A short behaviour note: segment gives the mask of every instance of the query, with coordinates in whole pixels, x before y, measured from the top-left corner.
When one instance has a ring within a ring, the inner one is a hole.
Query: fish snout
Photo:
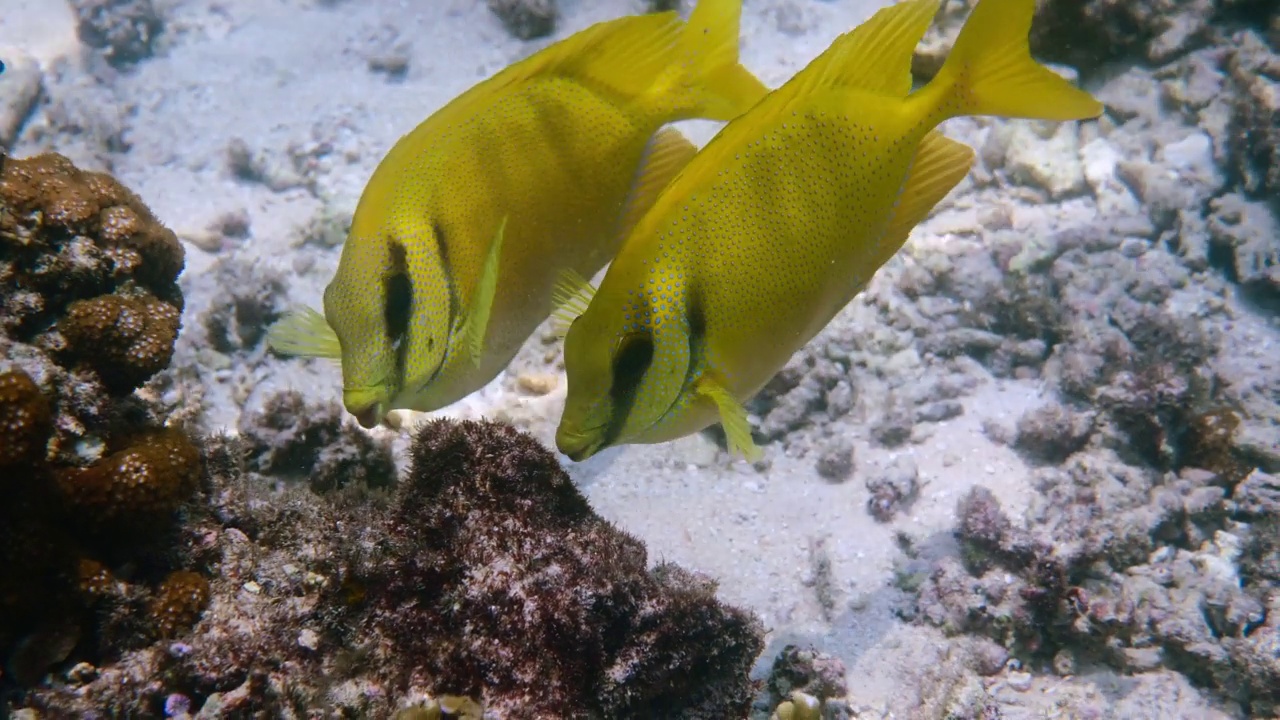
[[[563,432],[558,432],[556,436],[556,446],[560,452],[575,462],[582,462],[598,452],[600,443],[593,440],[583,433]]]

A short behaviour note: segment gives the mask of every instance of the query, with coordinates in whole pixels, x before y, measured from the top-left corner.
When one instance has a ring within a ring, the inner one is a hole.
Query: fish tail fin
[[[672,120],[700,118],[727,122],[737,117],[753,106],[768,93],[768,88],[739,62],[739,43],[741,0],[700,0],[692,12],[677,42],[675,61],[666,79],[655,86],[654,100],[665,105]]]
[[[268,329],[266,339],[269,348],[278,354],[286,356],[309,357],[320,357],[337,360],[341,358],[341,348],[335,332],[329,325],[324,316],[311,307],[303,307],[287,313]]]
[[[939,72],[919,94],[928,101],[935,115],[941,111],[941,119],[962,115],[980,115],[1056,121],[1080,120],[1100,116],[1104,106],[1089,94],[1035,61],[1030,54],[1028,37],[1036,5],[1035,0],[980,0],[966,21],[950,53]]]

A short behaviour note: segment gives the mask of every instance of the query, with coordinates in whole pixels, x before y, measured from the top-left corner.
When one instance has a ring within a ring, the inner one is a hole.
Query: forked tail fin
[[[1103,105],[1090,95],[1035,61],[1030,54],[1028,37],[1036,5],[1035,0],[980,0],[963,26],[951,52],[937,75],[919,95],[933,103],[943,116],[980,115],[1059,121],[1078,120],[1096,117],[1103,112]]]

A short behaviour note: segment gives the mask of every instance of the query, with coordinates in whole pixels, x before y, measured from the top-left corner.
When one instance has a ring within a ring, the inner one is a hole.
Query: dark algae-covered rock
[[[761,685],[748,675],[763,646],[763,628],[755,616],[717,601],[714,581],[665,562],[649,569],[643,544],[595,514],[551,453],[532,437],[500,423],[436,420],[415,431],[411,467],[393,491],[353,482],[321,493],[291,482],[270,491],[254,469],[262,460],[251,439],[218,436],[203,442],[204,488],[187,512],[180,553],[194,568],[158,577],[153,593],[134,593],[104,566],[89,562],[78,569],[86,594],[115,598],[108,630],[121,654],[73,687],[60,684],[30,690],[28,704],[58,715],[151,715],[179,694],[193,711],[220,716],[282,716],[301,708],[327,708],[364,717],[436,712],[442,707],[498,718],[744,718]],[[146,624],[126,610],[147,613]]]

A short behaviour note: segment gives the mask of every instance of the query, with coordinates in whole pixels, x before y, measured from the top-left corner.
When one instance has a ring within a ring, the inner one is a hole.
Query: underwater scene
[[[1280,2],[1244,0],[0,0],[0,718],[263,718],[765,720],[1227,719],[1280,717]]]

